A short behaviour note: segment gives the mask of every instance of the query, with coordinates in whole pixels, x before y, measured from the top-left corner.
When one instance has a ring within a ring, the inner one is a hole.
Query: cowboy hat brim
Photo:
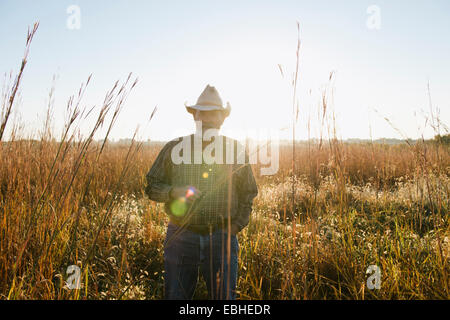
[[[227,107],[225,108],[219,106],[209,105],[195,105],[189,106],[185,104],[186,110],[190,113],[192,113],[196,111],[194,110],[206,111],[210,111],[217,110],[224,111],[227,117],[230,113],[231,109],[231,107],[229,103],[227,103]]]

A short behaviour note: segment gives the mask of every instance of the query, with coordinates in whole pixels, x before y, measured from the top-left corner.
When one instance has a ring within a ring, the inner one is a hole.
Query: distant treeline
[[[343,139],[342,142],[350,144],[365,144],[369,143],[391,145],[403,144],[407,143],[412,145],[422,141],[422,139],[409,139],[381,138],[373,140],[367,139],[352,138],[348,139]],[[437,143],[445,145],[450,145],[450,133],[445,135],[437,135],[432,139],[424,139],[425,143]],[[113,145],[118,145],[127,146],[132,143],[132,139],[120,139],[118,140],[108,139],[108,144]],[[146,146],[153,145],[163,145],[169,141],[149,140],[143,141],[136,141]],[[321,141],[318,139],[314,138],[309,140],[296,140],[296,144],[303,145],[310,143],[315,144]],[[292,145],[292,140],[280,140],[280,145]],[[38,144],[39,140],[31,139],[21,139],[22,142],[27,141],[32,141]],[[95,140],[93,143],[102,144],[104,140]],[[323,139],[321,144],[326,144],[328,141],[328,139]],[[7,144],[8,140],[3,142]],[[57,142],[54,138],[53,142]]]
[[[406,139],[384,138],[374,139],[376,140],[353,138],[348,139],[343,139],[342,142],[351,144],[356,143],[356,144],[360,143],[364,144],[369,143],[383,144],[392,145],[409,143],[410,144],[415,144],[418,142],[422,141],[422,139]],[[437,135],[432,139],[427,139],[423,140],[427,143],[431,143],[436,142],[443,144],[450,144],[450,133],[445,135]],[[116,141],[112,140],[108,141],[109,144],[127,145],[131,144],[132,139],[120,139]],[[153,145],[164,144],[168,141],[164,141],[150,140],[150,139],[141,143],[144,145]],[[292,140],[280,140],[280,144],[292,144]],[[296,142],[299,144],[307,144],[308,140],[297,140]],[[308,141],[311,143],[319,143],[319,139],[314,138]],[[326,143],[328,141],[324,138],[322,143]],[[103,140],[99,140],[98,142],[103,142]]]

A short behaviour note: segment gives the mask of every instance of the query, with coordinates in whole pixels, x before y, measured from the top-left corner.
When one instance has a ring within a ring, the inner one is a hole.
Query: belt
[[[228,225],[227,223],[228,219],[225,219],[223,223],[218,224],[214,225],[191,225],[189,224],[185,225],[185,229],[198,234],[205,235],[209,234],[210,230],[213,232],[222,229]],[[181,227],[178,223],[172,219],[170,221],[175,225],[178,227]]]

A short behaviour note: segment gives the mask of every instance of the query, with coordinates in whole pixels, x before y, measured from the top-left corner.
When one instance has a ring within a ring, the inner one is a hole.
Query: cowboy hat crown
[[[195,112],[195,110],[208,111],[215,110],[219,110],[224,111],[225,115],[228,116],[231,110],[231,107],[228,101],[226,109],[223,107],[223,103],[221,98],[216,88],[208,84],[201,94],[198,98],[196,104],[189,106],[185,104],[187,111],[191,113]]]

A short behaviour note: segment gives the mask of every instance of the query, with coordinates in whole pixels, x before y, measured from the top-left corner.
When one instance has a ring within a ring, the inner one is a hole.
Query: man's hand
[[[192,186],[183,186],[181,187],[174,187],[170,190],[169,195],[171,199],[174,199],[185,198],[186,202],[189,204],[193,203],[196,200],[200,197],[201,193],[201,191]]]

